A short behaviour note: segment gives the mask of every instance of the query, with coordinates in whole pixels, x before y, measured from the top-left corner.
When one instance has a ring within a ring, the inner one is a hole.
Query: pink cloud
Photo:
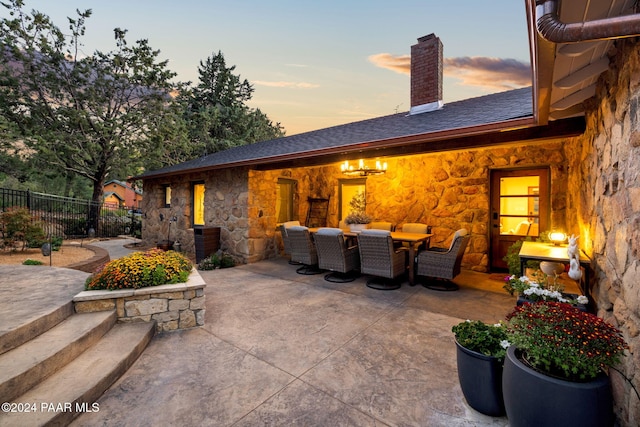
[[[478,57],[461,57],[457,58],[444,58],[443,71],[445,76],[461,80],[459,85],[479,87],[488,89],[507,90],[531,85],[531,72],[529,64],[514,59],[504,58]],[[386,52],[369,56],[369,61],[378,67],[388,69],[398,73],[410,75],[410,55],[393,55]]]

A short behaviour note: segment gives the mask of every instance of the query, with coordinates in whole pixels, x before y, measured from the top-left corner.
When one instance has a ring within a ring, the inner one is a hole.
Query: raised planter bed
[[[186,283],[182,283],[141,288],[137,289],[109,290],[95,290],[79,292],[73,299],[75,312],[80,313],[112,310],[116,310],[117,317],[119,322],[156,322],[156,331],[159,332],[180,329],[186,329],[204,325],[205,311],[205,297],[204,290],[206,284],[195,268],[191,273]]]

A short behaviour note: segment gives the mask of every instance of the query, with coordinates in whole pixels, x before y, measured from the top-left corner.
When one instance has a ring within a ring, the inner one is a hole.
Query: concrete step
[[[55,326],[16,348],[0,355],[0,402],[10,402],[66,365],[94,344],[113,327],[116,321],[115,311],[99,312],[72,315]]]
[[[49,308],[49,310],[38,317],[28,320],[23,323],[4,331],[0,331],[0,355],[14,349],[52,328],[73,314],[73,303],[69,301],[56,307]]]
[[[79,413],[99,410],[96,401],[133,363],[143,351],[155,333],[155,324],[151,322],[117,324],[96,343],[65,366],[31,389],[10,401],[22,404],[21,412],[0,412],[0,425],[9,426],[68,425]],[[28,412],[25,405],[29,405]]]
[[[0,354],[4,353],[21,345],[51,328],[73,314],[72,298],[84,289],[84,283],[89,274],[75,270],[40,266],[10,265],[0,265]]]

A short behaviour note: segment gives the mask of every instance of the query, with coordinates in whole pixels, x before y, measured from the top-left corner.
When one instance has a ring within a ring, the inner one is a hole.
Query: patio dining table
[[[415,286],[415,262],[416,252],[422,243],[428,241],[434,234],[420,233],[413,233],[394,231],[390,232],[391,237],[394,242],[405,242],[409,243],[408,251],[409,261],[408,269],[409,283],[411,286]],[[342,229],[345,237],[353,238],[358,236],[359,232],[352,232],[350,229],[346,228]],[[313,235],[319,228],[310,228],[309,231]]]

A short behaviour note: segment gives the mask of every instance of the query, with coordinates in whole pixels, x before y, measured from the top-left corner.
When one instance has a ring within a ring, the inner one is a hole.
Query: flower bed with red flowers
[[[554,376],[573,381],[586,381],[595,378],[600,372],[618,363],[628,347],[620,331],[597,316],[579,310],[571,305],[564,303],[542,301],[530,304],[526,303],[517,307],[506,317],[507,333],[509,342],[524,353],[526,359],[534,368]]]

